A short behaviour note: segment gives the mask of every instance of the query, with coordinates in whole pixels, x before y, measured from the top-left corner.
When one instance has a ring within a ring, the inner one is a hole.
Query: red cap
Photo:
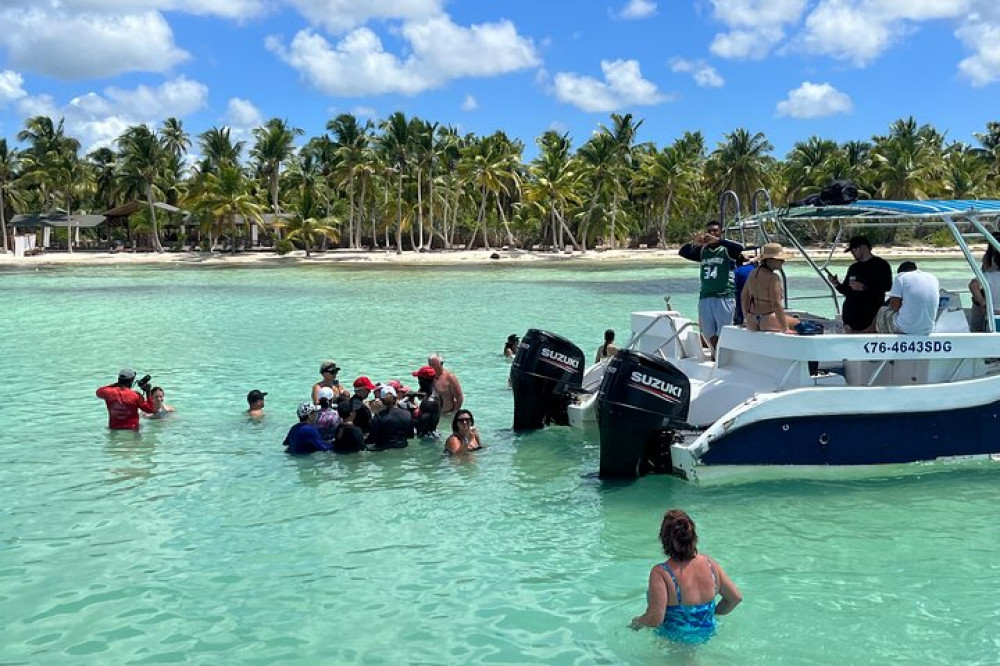
[[[416,377],[421,378],[432,378],[436,376],[436,371],[432,367],[428,366],[424,366],[419,369],[411,374]]]
[[[355,388],[359,388],[366,389],[370,391],[375,389],[375,386],[367,376],[360,376],[354,381],[353,386]]]

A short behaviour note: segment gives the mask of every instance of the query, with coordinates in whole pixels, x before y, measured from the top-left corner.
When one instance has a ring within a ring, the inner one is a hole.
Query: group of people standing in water
[[[411,438],[438,439],[437,429],[441,420],[451,419],[452,432],[445,441],[445,451],[456,456],[482,448],[472,413],[462,407],[464,396],[459,379],[444,367],[444,359],[436,353],[428,358],[428,364],[411,373],[418,383],[418,389],[414,390],[395,379],[376,384],[367,376],[356,377],[349,390],[339,382],[340,367],[331,359],[320,363],[321,380],[312,387],[312,400],[300,403],[297,409],[298,423],[292,426],[283,442],[288,454],[303,455],[323,451],[346,454],[368,450],[379,451],[407,447]]]

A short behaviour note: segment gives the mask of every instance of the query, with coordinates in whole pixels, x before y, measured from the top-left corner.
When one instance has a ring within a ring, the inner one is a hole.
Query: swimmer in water
[[[474,416],[468,409],[459,409],[455,414],[452,423],[452,433],[445,442],[445,452],[451,455],[460,455],[481,449],[482,444],[475,426]]]
[[[154,409],[153,413],[144,416],[151,419],[164,419],[171,415],[176,409],[172,406],[165,403],[165,397],[164,390],[160,387],[153,387],[150,393],[150,401]]]
[[[464,399],[460,382],[454,374],[443,367],[444,361],[440,354],[433,354],[428,359],[428,365],[435,370],[435,376],[433,382],[433,393],[440,400],[442,417],[446,418],[461,409]]]

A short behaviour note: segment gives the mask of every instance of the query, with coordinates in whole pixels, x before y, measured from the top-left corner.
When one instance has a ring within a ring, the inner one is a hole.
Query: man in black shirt
[[[371,450],[382,450],[390,448],[405,448],[408,444],[407,440],[414,436],[414,428],[412,416],[408,411],[397,406],[397,396],[395,391],[391,386],[386,386],[381,389],[380,396],[385,408],[372,418],[370,433]]]
[[[887,292],[891,289],[893,280],[891,267],[886,261],[872,254],[870,241],[864,236],[855,236],[850,239],[848,247],[845,251],[851,253],[855,261],[848,269],[844,283],[840,282],[836,275],[828,273],[831,283],[844,297],[842,316],[846,333],[873,333],[875,317],[879,309],[884,303]]]
[[[354,394],[351,398],[352,403],[355,414],[355,425],[364,432],[368,434],[372,418],[372,413],[366,402],[367,398],[376,387],[367,376],[360,376],[353,382]]]

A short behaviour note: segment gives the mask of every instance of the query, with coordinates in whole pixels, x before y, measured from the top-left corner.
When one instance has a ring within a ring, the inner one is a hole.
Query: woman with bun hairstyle
[[[631,628],[654,627],[661,636],[675,642],[694,644],[704,643],[714,635],[716,628],[715,616],[729,614],[742,600],[741,593],[722,568],[713,559],[697,552],[697,536],[694,523],[684,511],[675,509],[666,512],[661,524],[659,538],[668,560],[653,567],[649,575],[647,595],[647,608],[644,614],[633,619]],[[716,598],[721,595],[721,601],[716,604]]]

